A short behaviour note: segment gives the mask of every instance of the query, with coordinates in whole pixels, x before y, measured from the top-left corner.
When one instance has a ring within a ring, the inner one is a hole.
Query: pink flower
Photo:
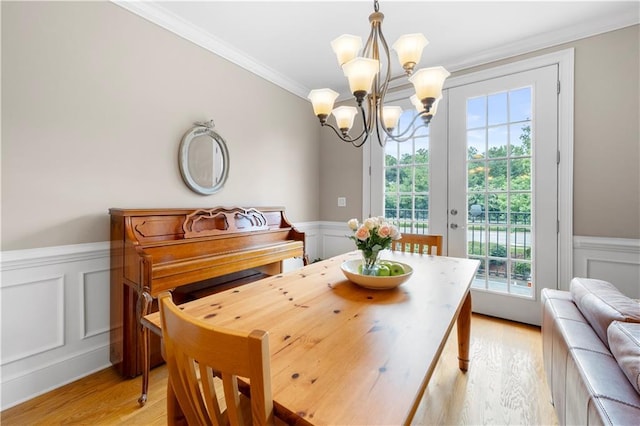
[[[363,225],[356,231],[355,235],[359,240],[363,241],[367,240],[370,236],[370,232],[368,228],[367,227]]]
[[[391,228],[387,223],[383,224],[379,227],[377,232],[378,236],[382,238],[386,238],[390,236],[391,234],[392,229]]]

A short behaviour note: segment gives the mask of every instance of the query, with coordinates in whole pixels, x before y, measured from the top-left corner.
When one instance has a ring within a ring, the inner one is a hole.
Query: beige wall
[[[613,32],[576,43],[576,84],[575,109],[574,200],[574,235],[634,238],[640,238],[640,87],[640,46],[639,25],[627,29]]]
[[[319,221],[319,131],[308,102],[165,30],[109,2],[2,2],[2,250],[24,249],[108,240],[108,208],[122,208],[244,206],[284,206],[291,222]],[[177,155],[181,138],[194,122],[214,119],[217,131],[227,140],[231,166],[224,190],[211,196],[199,196],[188,189],[180,177]],[[287,117],[287,127],[282,126],[282,118]]]
[[[362,174],[363,161],[362,154],[362,148],[355,148],[349,143],[342,142],[330,128],[321,128],[321,135],[320,149],[321,173],[320,217],[324,220],[333,221],[346,221],[351,218],[362,218],[362,187],[363,183]],[[337,207],[337,197],[346,197],[346,207]]]
[[[455,76],[541,54],[573,47],[575,51],[574,167],[574,235],[628,238],[640,238],[640,87],[640,58],[639,25],[630,27],[591,37],[453,74]],[[360,188],[353,185],[362,183],[362,162],[360,149],[342,146],[329,129],[322,129],[321,170],[330,170],[331,174],[321,173],[321,218],[339,221],[361,216],[362,195]],[[336,208],[336,197],[346,192],[351,199],[346,208]]]
[[[291,221],[344,220],[362,215],[362,151],[338,141],[329,129],[320,129],[307,102],[189,42],[108,2],[2,2],[2,251],[108,240],[108,207],[193,207],[227,205],[284,205]],[[574,235],[640,238],[639,25],[535,52],[542,53],[575,47]],[[178,144],[192,122],[214,118],[218,130],[227,140],[231,158],[230,175],[224,190],[209,197],[192,193],[181,180],[177,163]],[[337,207],[338,196],[347,197],[347,207]],[[289,116],[287,129],[280,125],[283,115]],[[530,54],[489,65],[499,64],[534,55]]]

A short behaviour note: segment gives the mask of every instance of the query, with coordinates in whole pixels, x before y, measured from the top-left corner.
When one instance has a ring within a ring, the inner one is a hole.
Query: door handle
[[[450,228],[454,230],[458,228],[458,225],[455,223],[451,223],[450,226]]]

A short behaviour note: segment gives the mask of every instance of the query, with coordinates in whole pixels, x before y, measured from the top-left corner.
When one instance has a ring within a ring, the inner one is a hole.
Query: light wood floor
[[[540,329],[474,314],[472,319],[471,366],[465,375],[457,367],[457,337],[454,329],[428,387],[414,420],[416,424],[453,425],[558,425],[557,418],[553,410],[543,370]],[[0,413],[0,422],[4,425],[48,425],[67,424],[100,425],[165,425],[165,390],[167,374],[166,367],[152,369],[148,402],[142,409],[137,404],[140,388],[140,379],[123,380],[110,368],[87,377]]]

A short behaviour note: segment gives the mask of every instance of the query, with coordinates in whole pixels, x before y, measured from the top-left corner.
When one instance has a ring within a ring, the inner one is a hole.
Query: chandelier
[[[369,17],[371,30],[361,56],[357,56],[363,43],[360,37],[344,34],[331,42],[331,46],[346,77],[358,107],[348,106],[340,106],[334,109],[334,104],[339,94],[328,88],[312,90],[308,96],[321,125],[330,127],[340,139],[360,148],[375,131],[379,145],[384,146],[387,138],[400,142],[410,139],[418,128],[428,125],[436,111],[438,102],[442,96],[442,89],[445,79],[451,74],[441,66],[420,69],[414,73],[414,69],[420,60],[422,52],[428,41],[423,34],[409,34],[401,36],[392,47],[396,52],[405,74],[391,77],[391,62],[388,45],[382,32],[381,26],[384,16],[379,10],[378,0],[374,0],[374,11]],[[417,112],[405,130],[396,129],[403,111],[399,106],[385,105],[385,97],[389,88],[389,83],[406,76],[417,92],[410,99]],[[354,137],[350,132],[359,108],[362,119],[362,130]],[[337,127],[327,122],[330,113],[334,116]],[[386,66],[385,76],[381,77],[381,60]],[[419,116],[423,122],[418,126],[412,126]],[[385,58],[381,58],[381,48]]]

